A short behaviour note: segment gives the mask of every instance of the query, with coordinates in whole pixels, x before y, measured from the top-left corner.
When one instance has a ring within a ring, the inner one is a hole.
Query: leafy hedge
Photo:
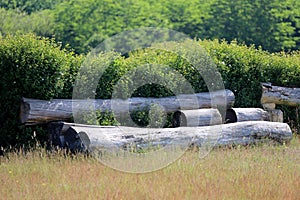
[[[72,86],[75,74],[81,61],[81,57],[74,56],[72,52],[68,52],[62,49],[58,44],[51,40],[39,37],[30,34],[28,35],[7,36],[0,39],[0,75],[1,73],[0,86],[0,146],[14,145],[19,144],[24,144],[32,140],[33,127],[28,129],[22,128],[19,123],[19,110],[20,102],[22,97],[42,99],[49,99],[57,97],[70,97],[72,92]]]
[[[106,70],[100,79],[97,90],[96,98],[111,98],[111,95],[119,89],[120,92],[128,96],[139,97],[161,97],[174,95],[174,92],[185,93],[182,79],[186,79],[191,85],[195,92],[207,91],[205,83],[198,70],[191,66],[191,63],[188,62],[183,58],[173,53],[164,51],[149,49],[142,50],[139,50],[131,53],[128,58],[120,57],[113,62]],[[144,85],[133,91],[131,89],[137,86],[139,83]],[[115,88],[116,84],[120,85],[122,88]],[[181,73],[182,77],[179,76],[173,72]]]
[[[207,50],[214,60],[218,67],[222,75],[224,82],[226,88],[232,90],[235,94],[236,98],[235,107],[261,107],[260,98],[261,100],[261,82],[270,82],[274,85],[289,87],[300,87],[300,52],[296,51],[289,53],[279,52],[281,53],[269,53],[260,49],[255,49],[254,46],[238,45],[235,40],[230,43],[223,41],[213,40],[215,41],[206,41],[200,41],[200,44]],[[283,110],[284,114],[284,120],[290,124],[294,128],[300,131],[300,121],[298,117],[300,114],[298,109],[292,108],[285,106],[278,106],[279,109]]]
[[[225,88],[232,90],[236,96],[235,106],[240,107],[260,107],[261,89],[260,82],[270,82],[275,85],[290,87],[300,87],[300,52],[286,53],[269,53],[260,49],[256,49],[254,46],[238,45],[236,41],[229,42],[215,40],[213,41],[205,40],[198,43],[207,50],[222,76],[224,82]],[[188,62],[183,58],[173,53],[148,49],[134,52],[126,59],[120,56],[107,68],[100,80],[96,96],[98,98],[110,98],[113,91],[114,86],[120,78],[130,71],[134,71],[134,68],[145,65],[145,69],[150,64],[154,65],[158,64],[162,66],[168,66],[182,74],[185,79],[189,81],[196,92],[201,92],[207,90],[205,83],[198,71]],[[146,97],[153,96],[166,96],[170,95],[170,91],[160,90],[157,85],[151,86],[147,85],[139,89],[133,93],[133,96],[142,96]],[[146,81],[150,70],[146,70],[137,77]],[[179,85],[179,83],[174,79],[174,85]],[[149,66],[153,69],[156,67]],[[126,84],[131,85],[127,81]]]
[[[215,63],[221,74],[224,82],[225,88],[232,90],[235,94],[236,98],[235,107],[261,107],[260,98],[261,100],[261,82],[270,82],[276,85],[291,87],[300,87],[300,52],[286,53],[270,53],[262,50],[261,48],[257,49],[253,46],[240,45],[235,41],[229,42],[216,40],[212,41],[205,40],[198,43],[205,48]],[[195,92],[207,91],[207,87],[201,76],[195,68],[183,58],[175,54],[168,52],[149,49],[136,51],[130,54],[128,58],[120,57],[113,62],[106,70],[99,82],[96,98],[111,98],[116,83],[121,80],[123,81],[121,91],[133,95],[131,96],[157,97],[173,95],[172,91],[165,87],[154,84],[147,84],[132,92],[129,88],[133,84],[130,79],[119,79],[130,71],[134,73],[136,67],[145,65],[145,69],[151,64],[158,64],[164,66],[169,66],[183,75],[185,79],[191,83]],[[295,109],[281,106],[279,107],[284,110],[285,121],[299,124],[299,119],[296,119],[296,114]],[[148,77],[151,73],[147,69],[136,76],[141,80],[147,81]],[[179,87],[181,82],[167,75],[167,79],[172,81],[175,87]],[[145,124],[150,119],[145,119],[141,124]],[[151,68],[155,71],[157,69]]]

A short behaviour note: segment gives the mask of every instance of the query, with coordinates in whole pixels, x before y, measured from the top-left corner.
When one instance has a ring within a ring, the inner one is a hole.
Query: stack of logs
[[[283,122],[283,115],[282,111],[274,109],[276,104],[284,104],[294,106],[300,105],[300,89],[286,88],[274,86],[268,83],[262,83],[263,93],[261,101],[264,109],[258,108],[233,108],[235,98],[233,93],[229,90],[213,92],[214,93],[199,93],[191,95],[182,95],[170,97],[158,98],[132,98],[128,100],[113,100],[122,105],[127,105],[127,107],[121,106],[118,110],[118,114],[129,112],[146,108],[153,104],[158,104],[162,107],[166,113],[173,113],[173,128],[150,128],[115,126],[99,126],[78,124],[72,123],[72,116],[78,112],[86,112],[90,111],[92,105],[95,110],[100,110],[104,112],[111,111],[112,100],[103,100],[99,99],[89,100],[78,100],[56,99],[48,101],[24,98],[22,100],[20,115],[21,122],[26,125],[48,124],[49,136],[49,142],[54,146],[65,147],[73,151],[84,151],[89,150],[93,147],[109,148],[114,147],[122,148],[133,144],[141,148],[149,146],[149,143],[162,146],[172,143],[177,145],[186,144],[186,141],[190,141],[190,144],[201,146],[208,141],[213,141],[214,145],[218,146],[229,145],[242,145],[255,144],[259,142],[270,141],[275,141],[281,143],[285,143],[291,140],[292,134],[290,127]],[[191,100],[196,98],[198,102],[197,107],[189,103]]]

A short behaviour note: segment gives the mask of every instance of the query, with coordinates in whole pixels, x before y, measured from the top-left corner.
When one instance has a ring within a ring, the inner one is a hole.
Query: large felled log
[[[173,116],[173,120],[172,123],[173,127],[187,126],[190,127],[201,126],[205,126],[221,124],[223,123],[222,117],[218,109],[197,109],[195,110],[184,110],[176,111]]]
[[[197,127],[184,127],[160,129],[152,129],[131,127],[103,126],[96,126],[62,123],[65,131],[61,131],[58,135],[61,135],[61,147],[67,147],[73,151],[80,151],[91,150],[98,148],[109,150],[112,149],[125,149],[129,146],[133,145],[141,149],[150,147],[149,145],[162,147],[169,145],[180,146],[190,144],[201,146],[207,144],[219,146],[230,145],[245,145],[268,141],[274,141],[282,143],[290,141],[292,138],[292,132],[290,128],[287,124],[283,123],[260,121],[250,121],[246,122],[241,122],[211,126]]]
[[[300,106],[300,88],[290,88],[277,86],[273,86],[269,83],[262,83],[262,88],[263,90],[261,100],[261,102],[264,106],[265,104],[267,105],[276,104],[292,106]]]
[[[229,89],[224,91],[220,91],[208,93],[198,93],[191,95],[179,95],[170,97],[158,98],[131,98],[127,100],[122,100],[118,99],[114,100],[107,99],[105,100],[99,99],[85,100],[63,99],[54,99],[50,101],[32,99],[24,98],[22,99],[20,115],[21,123],[30,124],[36,124],[59,120],[64,121],[70,121],[73,116],[83,112],[90,112],[91,110],[112,111],[116,114],[125,113],[136,110],[147,109],[152,104],[158,104],[162,106],[166,112],[174,112],[181,109],[195,109],[202,108],[231,107],[234,103],[234,95]]]
[[[226,123],[231,123],[247,121],[270,121],[270,117],[268,112],[263,110],[264,109],[256,108],[229,108],[231,109],[227,109],[225,119]]]

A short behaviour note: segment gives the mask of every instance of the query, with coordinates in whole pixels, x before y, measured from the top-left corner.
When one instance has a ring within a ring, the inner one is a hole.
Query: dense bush
[[[0,86],[0,146],[23,144],[31,140],[34,127],[27,129],[21,128],[19,121],[19,108],[22,97],[42,99],[47,99],[61,97],[66,97],[70,98],[72,93],[72,84],[79,65],[80,67],[81,58],[73,55],[73,53],[62,50],[60,46],[51,40],[30,35],[8,36],[0,38],[0,75],[1,73]]]
[[[174,53],[168,52],[162,50],[144,49],[130,53],[128,58],[119,57],[110,65],[106,69],[99,81],[96,96],[98,98],[111,98],[113,92],[118,93],[118,91],[126,96],[139,97],[161,97],[174,95],[175,92],[180,93],[184,93],[188,92],[182,81],[183,79],[188,81],[188,82],[192,87],[194,92],[208,91],[206,85],[201,75],[197,69],[193,67],[191,63],[190,63],[180,56]],[[137,90],[132,91],[133,87]],[[139,84],[141,87],[136,88]],[[116,84],[121,87],[116,87]],[[103,59],[102,57],[97,59]]]
[[[112,52],[110,53],[88,56],[83,65],[79,73],[81,75],[76,84],[76,89],[74,93],[76,98],[98,98],[102,99],[113,98],[144,97],[156,97],[173,96],[176,94],[180,94],[207,91],[205,83],[198,70],[184,58],[175,53],[156,49],[148,48],[131,52],[125,56],[118,55]],[[148,118],[149,109],[138,112],[131,113],[132,120],[142,126],[148,126],[150,122]],[[122,119],[121,125],[128,125],[126,119]],[[93,82],[98,81],[98,86],[96,90]],[[196,56],[208,57],[200,52]],[[103,73],[99,81],[97,80],[100,76],[94,75]],[[172,47],[178,44],[168,43]],[[79,117],[79,121],[88,117]],[[95,120],[86,120],[87,124]],[[202,65],[205,69],[208,65]],[[201,58],[199,62],[202,62]],[[98,112],[98,118],[100,118]],[[166,124],[170,124],[168,121]]]
[[[274,85],[289,87],[300,87],[300,52],[284,53],[269,53],[260,49],[256,49],[254,46],[238,45],[235,40],[230,43],[223,41],[206,41],[200,41],[200,43],[210,54],[217,65],[223,77],[225,88],[232,90],[236,96],[235,107],[261,107],[260,98],[261,100],[261,82],[270,82]],[[285,121],[290,123],[294,127],[299,127],[300,122],[297,118],[297,111],[299,117],[299,110],[283,106],[277,106],[284,111],[284,115]]]
[[[235,41],[229,42],[216,40],[212,41],[205,40],[198,43],[205,48],[215,63],[221,74],[224,82],[225,88],[232,90],[236,96],[235,107],[261,107],[260,98],[261,100],[261,82],[270,82],[274,85],[290,87],[300,87],[300,56],[299,52],[287,53],[269,53],[261,49],[257,49],[253,46],[240,45]],[[120,89],[123,93],[127,93],[131,96],[157,97],[173,95],[172,91],[165,87],[154,84],[147,84],[139,88],[134,91],[130,90],[132,84],[130,79],[122,78],[128,72],[136,73],[135,68],[139,66],[144,66],[145,70],[134,77],[139,77],[139,81],[146,82],[152,74],[150,68],[157,73],[158,68],[152,66],[158,64],[164,66],[168,66],[182,74],[187,81],[192,85],[195,92],[201,92],[207,90],[205,83],[198,71],[188,62],[183,58],[173,53],[149,49],[132,52],[128,58],[119,57],[114,63],[107,68],[99,83],[96,98],[111,98],[115,85],[119,80],[123,81]],[[297,120],[294,108],[279,107],[285,111],[285,121],[296,123]],[[179,87],[181,82],[168,75],[162,75],[172,82],[175,87]]]
[[[235,40],[230,43],[223,41],[206,41],[200,41],[200,44],[208,51],[210,56],[213,58],[221,73],[226,88],[232,90],[236,96],[236,101],[235,106],[243,107],[260,106],[261,88],[260,82],[270,82],[274,85],[277,85],[289,87],[300,87],[300,54],[296,52],[291,54],[285,53],[275,53],[271,54],[263,50],[254,48],[254,46],[238,45]]]

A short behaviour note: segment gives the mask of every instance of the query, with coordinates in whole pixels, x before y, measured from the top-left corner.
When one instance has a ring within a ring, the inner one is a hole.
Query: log
[[[229,108],[231,109],[227,109],[226,113],[225,122],[227,123],[231,123],[247,121],[270,121],[270,117],[268,112],[263,110],[264,109],[256,108]]]
[[[269,113],[270,121],[275,122],[279,122],[283,123],[284,119],[283,121],[283,112],[281,110],[277,109],[272,109],[274,110],[268,110],[267,112]]]
[[[261,102],[263,105],[273,103],[273,104],[284,105],[295,107],[300,106],[300,88],[291,88],[276,86],[274,86],[269,83],[262,83],[262,93]]]
[[[108,151],[123,150],[127,150],[129,145],[141,149],[149,148],[149,145],[159,147],[163,147],[167,145],[172,145],[184,148],[184,145],[196,145],[200,147],[209,144],[215,146],[242,145],[246,145],[269,141],[273,141],[281,143],[288,143],[292,138],[292,132],[290,128],[286,123],[282,123],[262,121],[249,121],[247,122],[241,122],[211,126],[195,127],[189,127],[167,128],[161,129],[114,126],[100,126],[65,123],[59,134],[60,135],[62,147],[68,148],[72,151],[92,151],[95,149],[103,149]]]
[[[114,114],[122,114],[137,110],[148,109],[151,104],[158,104],[162,106],[166,113],[173,112],[183,109],[187,110],[191,109],[224,107],[229,108],[234,104],[234,94],[229,89],[224,91],[219,91],[208,93],[185,94],[170,97],[156,98],[131,98],[127,100],[115,99],[117,100],[105,99],[107,100],[99,99],[84,100],[70,99],[54,99],[50,101],[25,98],[22,98],[20,113],[20,119],[21,123],[26,125],[47,123],[53,121],[66,121],[71,122],[73,115],[75,116],[83,112],[91,112],[91,110],[99,110],[104,112],[111,111],[113,106],[118,109],[114,109]]]
[[[183,110],[177,111],[174,113],[172,123],[173,127],[179,127],[186,126],[190,127],[201,126],[205,126],[221,124],[223,123],[222,117],[218,109],[197,109],[195,110]]]
[[[262,104],[262,105],[265,110],[274,110],[276,108],[276,104],[274,103],[266,103]]]

